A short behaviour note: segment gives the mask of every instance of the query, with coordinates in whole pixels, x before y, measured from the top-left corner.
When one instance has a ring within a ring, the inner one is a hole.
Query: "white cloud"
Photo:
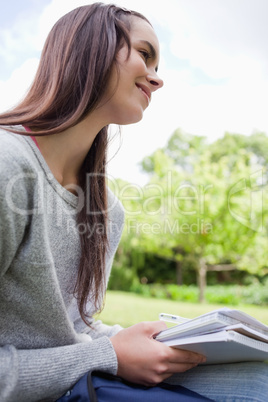
[[[39,50],[41,50],[48,34],[51,29],[56,22],[60,18],[67,13],[77,7],[89,4],[94,2],[83,0],[52,0],[44,10],[39,20],[38,27],[38,34],[36,37],[36,45]]]
[[[30,86],[36,71],[40,59],[32,58],[34,59],[29,59],[25,62],[18,68],[13,71],[10,77],[7,81],[0,81],[0,91],[1,95],[0,100],[0,111],[4,111],[10,108],[16,104],[25,94],[27,90]]]

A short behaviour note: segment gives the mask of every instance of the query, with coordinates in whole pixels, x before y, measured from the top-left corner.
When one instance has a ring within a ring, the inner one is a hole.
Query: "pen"
[[[159,315],[159,319],[163,321],[175,323],[173,324],[180,324],[189,321],[190,319],[175,315],[163,313],[160,313]]]

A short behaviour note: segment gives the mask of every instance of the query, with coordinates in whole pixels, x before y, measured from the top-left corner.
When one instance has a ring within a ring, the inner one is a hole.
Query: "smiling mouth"
[[[139,84],[136,84],[137,88],[144,94],[148,102],[148,106],[149,105],[151,97],[151,95],[149,91]]]

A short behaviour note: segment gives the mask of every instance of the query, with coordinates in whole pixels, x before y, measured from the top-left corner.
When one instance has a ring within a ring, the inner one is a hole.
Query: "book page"
[[[209,333],[221,330],[228,326],[242,324],[252,330],[255,335],[259,333],[261,339],[266,340],[268,336],[268,327],[249,315],[238,310],[233,310],[225,307],[221,309],[215,310],[200,316],[181,324],[176,325],[163,331],[155,337],[157,340],[161,340],[177,338],[199,334]]]

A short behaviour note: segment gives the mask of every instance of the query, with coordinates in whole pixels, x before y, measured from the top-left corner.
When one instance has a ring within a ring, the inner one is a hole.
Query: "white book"
[[[259,321],[248,315],[238,310],[234,310],[227,308],[222,308],[184,322],[161,332],[156,337],[156,339],[172,347],[189,350],[203,354],[207,357],[206,364],[226,363],[248,361],[261,361],[268,360],[268,327]]]

